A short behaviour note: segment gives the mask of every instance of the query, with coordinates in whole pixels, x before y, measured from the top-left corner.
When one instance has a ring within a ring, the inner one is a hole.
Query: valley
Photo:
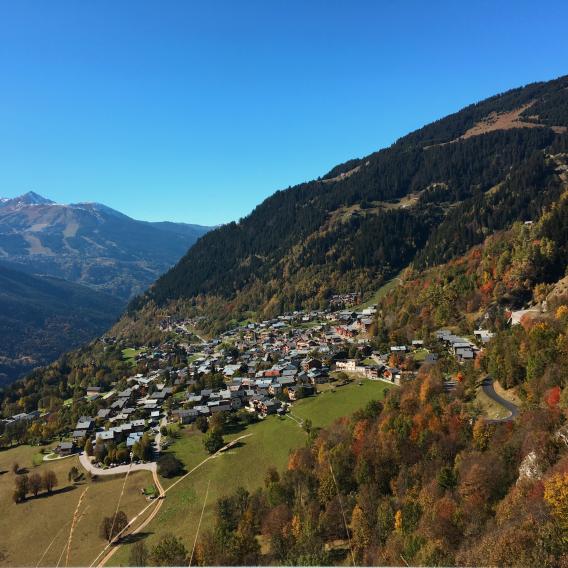
[[[165,267],[156,258],[177,228],[145,226],[97,204],[57,206],[34,194],[0,206],[4,227],[22,223],[22,241],[8,236],[0,245],[20,268],[28,262],[72,262],[69,247],[89,254],[105,245],[88,225],[95,219],[108,229],[109,249],[77,272],[77,280],[98,289],[112,288],[129,305],[115,324],[1,390],[0,487],[8,500],[4,523],[21,523],[25,513],[34,518],[23,537],[37,530],[39,538],[20,559],[24,564],[56,562],[68,552],[72,562],[87,565],[508,565],[513,557],[526,566],[562,567],[568,555],[565,538],[568,477],[568,384],[568,298],[565,291],[568,250],[568,77],[531,84],[482,100],[403,137],[389,147],[337,166],[324,176],[275,193],[244,218],[206,232]],[[120,264],[143,241],[149,247],[135,259],[136,270],[146,270],[150,259],[157,261],[146,285],[137,289],[101,268]],[[49,531],[34,511],[61,502],[58,532]],[[14,536],[0,550],[1,563],[13,566],[22,543]],[[61,216],[71,215],[51,237],[46,219]],[[48,467],[57,468],[60,491],[49,487]],[[47,448],[63,459],[40,461],[38,448]],[[78,468],[65,485],[60,482],[71,463]],[[133,230],[127,240],[119,230],[125,222]]]
[[[131,296],[144,290],[162,272],[174,264],[178,259],[208,228],[196,225],[169,223],[152,223],[136,221],[103,205],[92,203],[59,205],[33,192],[18,197],[0,199],[0,385],[7,384],[35,368],[49,363],[66,351],[76,348],[98,336],[114,323]]]

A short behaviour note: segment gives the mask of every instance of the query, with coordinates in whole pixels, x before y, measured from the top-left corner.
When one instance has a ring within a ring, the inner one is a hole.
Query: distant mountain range
[[[34,192],[30,192],[15,198],[0,198],[0,264],[28,273],[53,276],[109,293],[125,301],[134,295],[141,292],[181,257],[195,241],[211,228],[204,226],[180,223],[138,221],[99,203],[58,204]]]
[[[181,257],[210,227],[179,223],[138,221],[99,203],[58,204],[34,192],[30,192],[15,198],[0,198],[0,384],[9,382],[36,366],[50,362],[63,352],[88,341],[106,330],[115,320],[131,296],[142,291]]]

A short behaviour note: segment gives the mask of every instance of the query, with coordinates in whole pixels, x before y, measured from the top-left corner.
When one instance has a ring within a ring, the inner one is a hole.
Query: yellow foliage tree
[[[568,530],[568,473],[554,475],[545,482],[544,499],[550,508],[552,514],[561,527],[566,531]],[[568,535],[564,537],[568,542]]]
[[[402,532],[403,526],[403,517],[402,512],[400,509],[396,511],[395,516],[395,529],[398,533]]]
[[[369,544],[371,536],[371,530],[365,518],[363,511],[359,505],[356,505],[352,512],[351,525],[353,545],[358,554],[365,550]]]

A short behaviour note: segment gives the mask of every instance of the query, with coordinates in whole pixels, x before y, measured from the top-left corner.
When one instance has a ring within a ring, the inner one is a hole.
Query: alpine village
[[[322,177],[273,194],[242,219],[203,232],[174,266],[136,293],[116,322],[74,347],[0,387],[0,565],[30,566],[138,566],[227,565],[568,566],[568,80],[566,76],[500,93],[408,134],[383,150],[339,165]],[[28,196],[25,207],[36,212],[53,202]],[[25,206],[2,203],[14,215]]]

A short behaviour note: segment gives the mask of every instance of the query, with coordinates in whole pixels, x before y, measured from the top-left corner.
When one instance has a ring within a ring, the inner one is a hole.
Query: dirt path
[[[216,452],[206,458],[172,484],[165,491],[160,483],[156,469],[152,469],[155,484],[159,492],[159,497],[141,510],[113,540],[112,542],[107,544],[90,566],[90,568],[94,566],[101,568],[107,563],[121,546],[121,543],[116,541],[122,538],[139,533],[156,517],[162,505],[167,492],[168,492],[209,461],[217,457],[227,450],[235,446],[239,441],[252,435],[253,434],[246,434],[232,441]],[[155,508],[140,525],[130,532],[126,532],[134,526],[137,521],[155,504]]]

